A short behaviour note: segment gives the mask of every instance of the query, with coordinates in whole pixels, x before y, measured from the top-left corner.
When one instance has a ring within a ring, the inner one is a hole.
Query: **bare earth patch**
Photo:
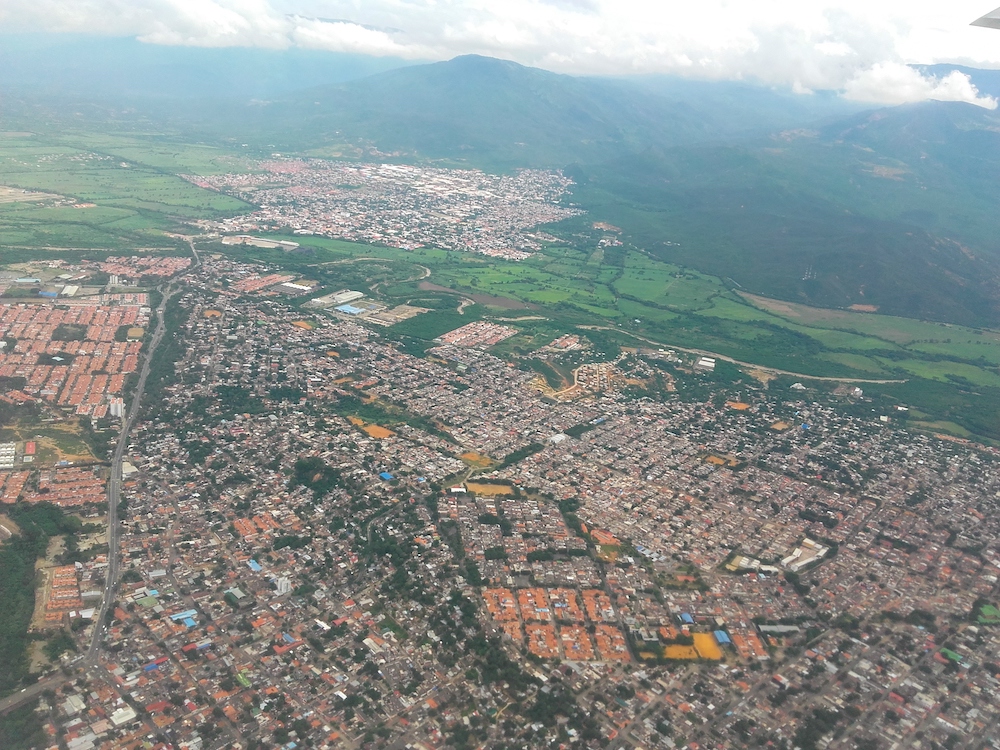
[[[60,195],[25,190],[7,186],[0,186],[0,204],[24,202],[32,202],[60,198]]]
[[[14,535],[18,534],[20,530],[16,523],[6,516],[4,515],[0,515],[0,543],[9,539]]]

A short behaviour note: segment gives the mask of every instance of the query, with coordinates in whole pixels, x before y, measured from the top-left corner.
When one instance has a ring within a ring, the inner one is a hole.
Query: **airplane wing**
[[[998,8],[976,20],[970,25],[996,29],[1000,29],[1000,8]]]

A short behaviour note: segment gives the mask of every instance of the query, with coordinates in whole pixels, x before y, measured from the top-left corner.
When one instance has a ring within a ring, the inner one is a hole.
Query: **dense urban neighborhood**
[[[643,0],[76,0],[0,0],[0,750],[1000,750],[1000,12],[956,2],[674,3]]]
[[[392,335],[393,327],[360,314],[364,294],[299,284],[297,275],[225,252],[200,252],[192,262],[158,265],[148,257],[38,267],[31,283],[57,295],[0,301],[5,410],[30,410],[49,432],[1,445],[4,518],[26,524],[51,505],[77,514],[71,550],[47,551],[31,627],[38,706],[0,707],[41,725],[48,746],[64,748],[730,748],[979,748],[1000,746],[1000,532],[993,507],[1000,490],[1000,456],[993,447],[903,429],[853,384],[823,391],[786,379],[755,378],[711,357],[664,349],[598,350],[581,330],[552,337],[527,359],[493,350],[518,332],[516,319],[470,321],[440,335],[419,357]],[[118,463],[110,437],[128,421],[139,355],[151,359],[151,375]],[[60,450],[47,433],[84,418],[94,456],[88,461]],[[556,392],[528,361],[574,367],[573,383]],[[102,532],[114,483],[122,484],[112,544]],[[152,275],[158,291],[128,291],[127,285]],[[148,331],[156,324],[169,333],[153,352]],[[65,294],[76,283],[95,285],[92,294]]]

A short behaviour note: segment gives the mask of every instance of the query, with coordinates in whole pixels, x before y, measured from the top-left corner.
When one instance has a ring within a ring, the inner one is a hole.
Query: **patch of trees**
[[[821,708],[813,710],[812,715],[806,719],[795,734],[793,744],[804,750],[816,750],[818,743],[823,736],[833,731],[841,718],[841,714],[837,711]]]
[[[539,443],[531,443],[508,454],[503,461],[499,468],[504,468],[513,465],[526,458],[539,452],[544,449],[544,445]]]
[[[52,339],[56,341],[82,341],[86,339],[87,325],[65,323],[60,323],[55,329],[52,334]]]
[[[500,526],[502,535],[509,536],[513,534],[513,527],[510,521],[502,516],[498,516],[491,513],[483,513],[478,518],[479,523],[486,525],[495,525]]]
[[[276,386],[271,388],[268,394],[268,398],[273,401],[288,401],[296,403],[307,394],[299,388],[291,386]]]
[[[558,506],[562,514],[567,525],[575,531],[579,536],[586,536],[583,532],[583,527],[582,522],[576,513],[580,506],[580,502],[573,498],[558,501]]]
[[[265,409],[263,403],[258,399],[246,388],[239,386],[218,385],[216,389],[216,394],[223,412],[233,414],[248,413],[253,414],[262,413]]]
[[[564,431],[569,436],[578,438],[585,433],[595,428],[597,425],[593,424],[590,422],[585,422],[573,426]]]
[[[551,561],[555,559],[555,556],[552,550],[546,549],[536,549],[538,550],[533,550],[527,554],[527,562],[546,561]]]
[[[0,391],[5,392],[12,390],[23,390],[27,382],[26,378],[22,376],[0,376]]]
[[[199,440],[189,440],[182,443],[183,447],[187,450],[192,463],[200,465],[203,465],[208,456],[214,452],[215,446],[211,442]]]
[[[792,585],[795,590],[799,595],[804,597],[809,593],[810,589],[809,585],[801,581],[799,574],[791,571],[786,571],[783,576],[787,582]]]
[[[75,641],[69,634],[62,630],[47,642],[43,649],[46,656],[51,662],[55,663],[64,652],[74,652],[77,650]]]
[[[164,336],[150,361],[145,390],[144,410],[159,409],[164,397],[164,389],[177,381],[175,363],[183,358],[185,351],[183,340],[177,333],[187,316],[187,312],[178,298],[174,297],[167,304],[164,311]],[[150,327],[154,324],[151,316]]]
[[[798,512],[799,517],[810,522],[817,522],[822,524],[828,529],[834,529],[839,523],[839,519],[831,515],[819,513],[812,509],[804,508]]]
[[[342,485],[342,477],[339,471],[329,466],[319,457],[305,457],[297,460],[294,466],[291,487],[303,486],[312,490],[315,498],[319,499],[332,490]]]
[[[8,514],[22,530],[0,547],[0,599],[5,603],[0,609],[0,663],[5,666],[0,672],[0,695],[12,692],[28,677],[27,649],[29,641],[27,632],[34,606],[35,560],[45,553],[50,536],[66,533],[68,542],[81,529],[82,523],[75,517],[67,516],[57,507],[48,503],[29,505],[19,503],[9,508]],[[2,747],[14,746],[0,743]]]
[[[0,746],[8,750],[31,750],[38,747],[45,747],[49,742],[43,730],[40,716],[33,711],[38,701],[34,701],[19,707],[0,717]]]
[[[276,538],[273,544],[273,549],[278,550],[288,548],[295,550],[303,548],[309,545],[313,537],[292,535],[284,535]]]

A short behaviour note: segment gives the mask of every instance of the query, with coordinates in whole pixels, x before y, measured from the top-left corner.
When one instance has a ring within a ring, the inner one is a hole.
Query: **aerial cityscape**
[[[589,2],[312,4],[310,12],[271,0],[252,3],[13,4],[0,9],[0,581],[0,750],[1000,750],[1000,96],[999,10],[825,1],[808,8]]]

